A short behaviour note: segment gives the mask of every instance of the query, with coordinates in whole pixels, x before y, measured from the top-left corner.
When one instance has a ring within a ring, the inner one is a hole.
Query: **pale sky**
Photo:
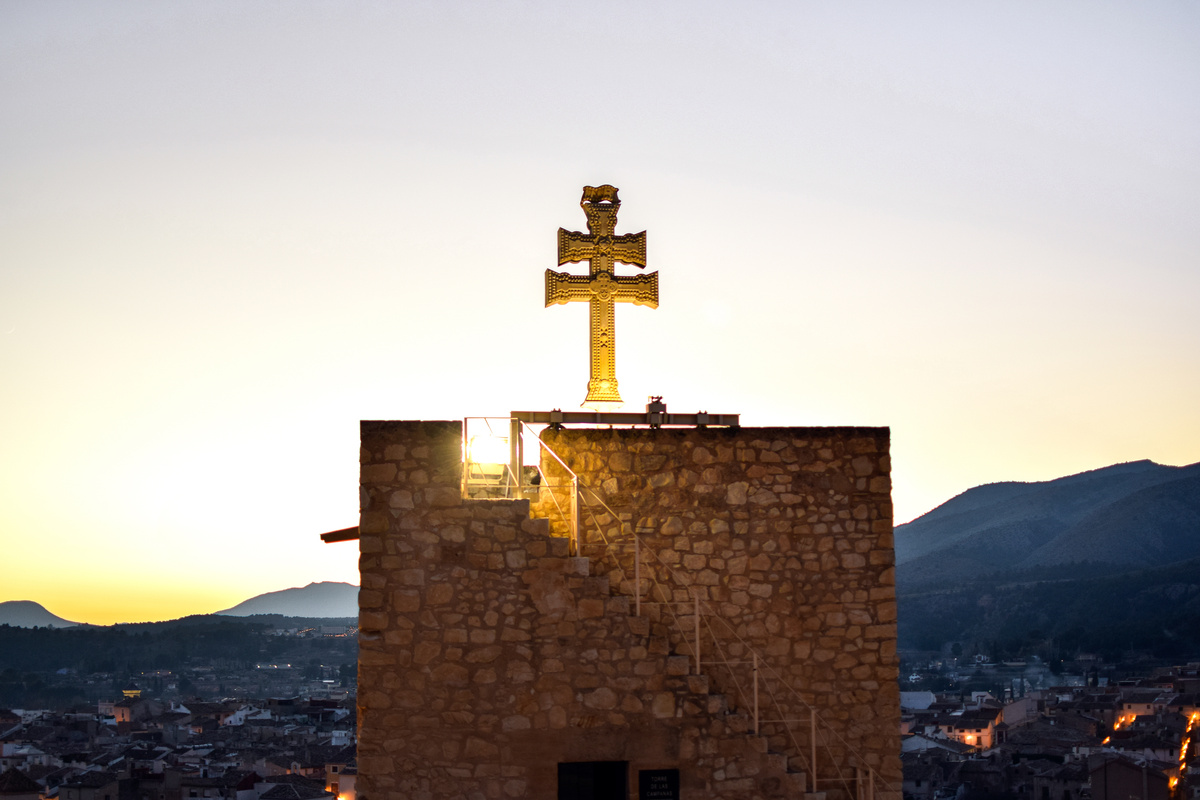
[[[324,580],[357,581],[355,545],[321,545],[317,533],[356,524],[359,419],[447,419],[579,406],[587,380],[587,309],[581,304],[543,308],[543,270],[556,266],[556,228],[585,230],[581,187],[611,182],[622,194],[618,233],[648,230],[648,269],[660,271],[660,308],[618,307],[617,373],[631,409],[660,393],[674,412],[740,413],[744,425],[890,425],[897,524],[983,482],[1045,479],[1141,458],[1178,465],[1200,461],[1200,11],[1196,2],[1099,3],[311,2],[4,2],[0,12],[0,600],[33,599],[65,618],[106,624],[211,612],[268,591]]]

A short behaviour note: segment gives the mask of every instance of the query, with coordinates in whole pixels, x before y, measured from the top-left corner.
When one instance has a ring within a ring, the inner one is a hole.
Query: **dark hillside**
[[[23,628],[0,625],[0,670],[47,672],[73,670],[79,673],[110,673],[135,674],[157,670],[178,671],[198,663],[250,666],[257,662],[279,660],[298,650],[306,653],[324,648],[337,652],[339,658],[355,660],[357,649],[355,638],[307,639],[272,635],[275,629],[309,628],[313,620],[280,617],[234,618],[211,616],[193,616],[174,621],[110,626],[81,626],[67,629]],[[319,619],[317,625],[357,625],[356,619]]]
[[[974,646],[995,658],[1037,654],[1047,658],[1090,651],[1111,659],[1133,652],[1165,658],[1200,657],[1200,464],[1174,468],[1139,460],[1041,483],[988,485],[967,491],[913,522],[896,528],[900,647],[936,650],[952,642]]]
[[[1026,566],[1070,563],[1105,554],[1105,559],[1117,563],[1149,567],[1200,557],[1200,475],[1161,484],[1135,492],[1093,512],[1027,558]]]
[[[1130,569],[1160,566],[1200,556],[1200,464],[1174,468],[1140,460],[1042,483],[990,485],[969,490],[913,522],[896,527],[897,584],[900,594],[966,582],[1003,571],[1088,560],[1118,564]]]
[[[1166,658],[1193,660],[1200,656],[1200,559],[1167,567],[1114,574],[1117,566],[1085,563],[1061,567],[1044,567],[960,585],[951,589],[902,594],[899,599],[899,645],[905,649],[937,650],[949,642],[972,643],[995,659],[1037,654],[1048,660],[1093,652],[1113,661],[1131,652]]]

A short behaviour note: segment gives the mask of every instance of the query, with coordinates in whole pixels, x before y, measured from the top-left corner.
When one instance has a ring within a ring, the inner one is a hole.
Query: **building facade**
[[[419,798],[695,797],[724,798],[794,797],[819,790],[835,798],[899,797],[901,777],[888,429],[878,428],[547,429],[540,487],[529,499],[463,499],[461,422],[363,422],[361,446],[359,729],[357,794],[364,800]]]

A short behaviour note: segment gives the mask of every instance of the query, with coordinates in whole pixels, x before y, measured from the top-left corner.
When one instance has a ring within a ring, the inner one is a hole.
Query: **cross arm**
[[[560,228],[558,232],[558,251],[559,265],[591,259],[601,254],[609,255],[616,261],[641,267],[646,266],[646,232],[619,235],[603,236],[572,231]]]
[[[590,276],[577,276],[564,272],[558,272],[547,269],[545,275],[545,307],[555,304],[565,304],[572,301],[591,300]]]
[[[656,271],[648,274],[627,276],[613,276],[617,287],[613,294],[614,301],[623,302],[630,302],[656,309],[658,305],[658,272]]]

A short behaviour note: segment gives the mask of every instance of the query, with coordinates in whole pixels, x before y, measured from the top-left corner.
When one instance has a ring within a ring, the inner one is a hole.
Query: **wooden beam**
[[[321,540],[326,543],[332,543],[356,540],[359,539],[359,527],[354,527],[342,529],[320,534]]]

